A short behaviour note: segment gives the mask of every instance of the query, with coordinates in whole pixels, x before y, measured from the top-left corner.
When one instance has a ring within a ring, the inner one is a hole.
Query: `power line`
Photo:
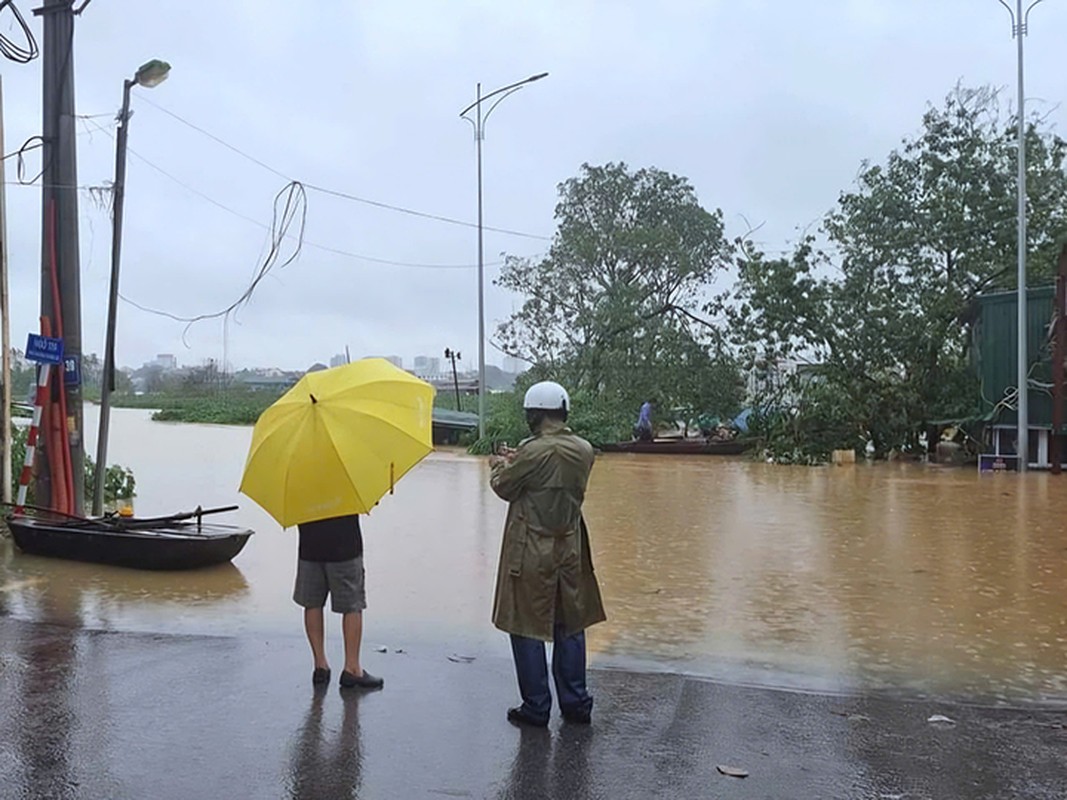
[[[6,35],[0,34],[0,53],[10,60],[20,64],[27,64],[34,60],[39,54],[38,46],[33,34],[18,8],[11,0],[0,0],[0,12],[9,7],[13,13],[17,24],[21,30],[27,42],[25,47],[11,41]]]
[[[458,269],[467,270],[476,269],[476,265],[468,264],[446,264],[407,262],[380,258],[356,253],[306,240],[303,240],[304,246],[362,261],[392,266],[427,269]],[[140,161],[183,188],[218,208],[261,229],[270,231],[271,227],[220,202],[176,177],[144,157],[131,148],[126,149]]]
[[[357,253],[307,240],[303,240],[303,246],[362,261],[391,266],[425,269],[460,270],[472,270],[478,267],[473,264],[446,264],[409,262],[375,257]],[[128,152],[134,157],[171,181],[205,201],[229,214],[269,232],[271,227],[247,215],[228,206],[182,180],[132,149],[128,147]],[[113,138],[112,132],[95,123],[92,123],[99,131]],[[492,262],[490,266],[498,266],[503,262]]]
[[[227,319],[250,301],[258,285],[276,268],[283,268],[294,262],[300,255],[303,243],[303,232],[306,224],[307,202],[304,189],[299,182],[290,182],[275,196],[270,233],[270,245],[268,253],[245,290],[236,300],[220,311],[192,316],[180,316],[167,311],[149,308],[123,297],[124,301],[148,313],[187,323],[183,332],[183,340],[193,324],[205,320],[222,318]],[[280,262],[282,244],[285,239],[294,239],[296,244],[291,254]],[[289,228],[295,223],[298,227],[294,235],[289,235]]]
[[[306,189],[382,209],[426,219],[472,228],[479,227],[476,223],[386,203],[309,183],[303,183]],[[279,177],[291,182],[293,178],[208,131],[149,99],[143,98],[146,103],[190,128],[209,138],[234,153]],[[483,225],[483,230],[514,236],[545,241],[552,241],[550,237],[519,231]]]

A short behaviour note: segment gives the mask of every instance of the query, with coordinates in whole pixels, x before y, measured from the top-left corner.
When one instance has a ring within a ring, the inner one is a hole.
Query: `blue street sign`
[[[63,360],[64,366],[64,376],[65,384],[69,386],[77,386],[81,384],[80,361],[80,356],[65,356]]]
[[[57,365],[63,363],[63,343],[62,339],[33,334],[29,334],[25,355],[28,360],[40,363],[53,364]]]

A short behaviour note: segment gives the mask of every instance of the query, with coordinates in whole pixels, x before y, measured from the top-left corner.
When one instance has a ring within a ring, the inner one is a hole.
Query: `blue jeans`
[[[587,714],[592,710],[593,700],[586,688],[586,653],[584,631],[569,637],[563,635],[564,627],[558,623],[554,628],[552,668],[559,706],[564,713]],[[539,640],[511,634],[511,644],[523,707],[526,712],[535,717],[547,720],[550,715],[552,700],[549,688],[545,648],[545,643]]]

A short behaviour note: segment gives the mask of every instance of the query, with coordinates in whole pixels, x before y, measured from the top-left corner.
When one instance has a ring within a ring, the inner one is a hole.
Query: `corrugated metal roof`
[[[433,410],[433,422],[437,424],[468,429],[477,429],[479,418],[477,414],[468,412],[458,412],[454,410],[436,407]]]
[[[979,375],[982,383],[983,411],[997,411],[996,421],[1000,424],[1016,424],[1016,410],[999,404],[1004,400],[1006,391],[1013,391],[1017,385],[1017,293],[1012,291],[984,294],[978,297],[980,312],[976,334]],[[1027,346],[1031,380],[1046,384],[1051,382],[1051,360],[1049,331],[1054,303],[1054,285],[1027,288]],[[1052,394],[1030,385],[1029,394],[1029,422],[1031,426],[1052,427]]]

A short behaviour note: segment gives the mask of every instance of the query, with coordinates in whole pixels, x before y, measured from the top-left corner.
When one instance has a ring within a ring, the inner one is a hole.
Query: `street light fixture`
[[[478,301],[479,325],[478,356],[479,360],[478,397],[479,439],[485,436],[485,340],[483,206],[482,173],[482,142],[484,138],[484,125],[492,111],[509,95],[521,89],[526,85],[546,77],[548,73],[544,72],[500,88],[483,96],[480,82],[476,86],[476,100],[459,114],[474,126],[477,154],[478,228]],[[482,102],[494,97],[498,98],[483,115],[482,111]],[[471,119],[466,115],[475,110],[475,119]]]
[[[171,67],[169,63],[157,59],[153,59],[140,67],[137,71],[132,82],[137,85],[147,88],[154,88],[163,82],[168,78]]]
[[[97,447],[93,504],[93,514],[99,517],[103,512],[104,485],[105,481],[111,395],[115,387],[115,340],[125,181],[130,98],[131,89],[135,86],[150,88],[157,86],[168,77],[171,67],[167,62],[154,59],[142,65],[136,72],[133,78],[124,81],[123,102],[118,118],[119,125],[116,140],[116,156],[115,177],[112,189],[112,210],[113,224],[109,300],[101,393],[99,429]]]

